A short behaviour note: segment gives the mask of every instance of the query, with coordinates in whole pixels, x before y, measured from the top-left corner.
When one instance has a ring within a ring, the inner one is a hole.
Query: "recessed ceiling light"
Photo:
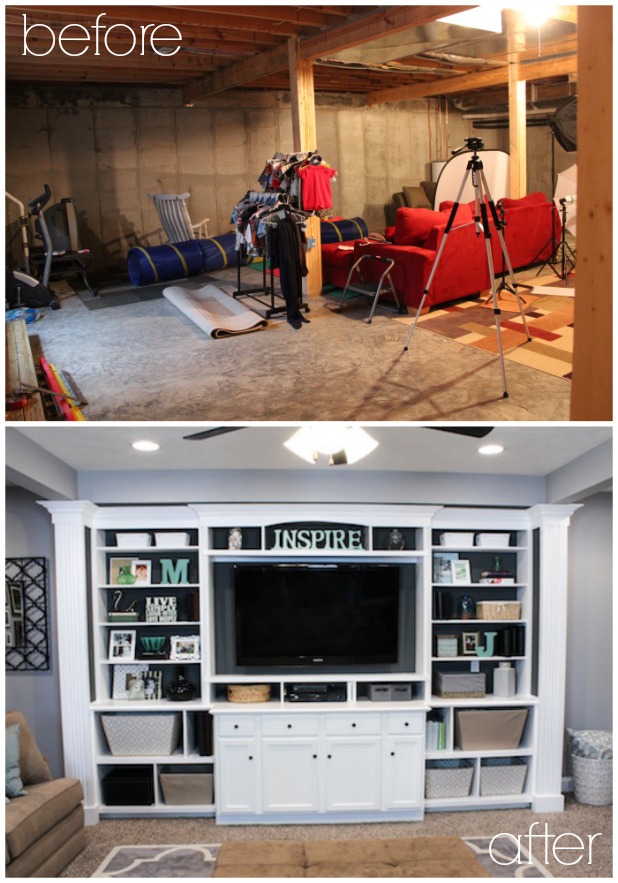
[[[136,450],[142,452],[154,452],[159,450],[160,446],[158,443],[148,440],[139,440],[132,443],[132,447]]]
[[[478,450],[480,454],[487,455],[494,455],[502,453],[504,450],[504,446],[497,444],[488,444],[481,446]]]

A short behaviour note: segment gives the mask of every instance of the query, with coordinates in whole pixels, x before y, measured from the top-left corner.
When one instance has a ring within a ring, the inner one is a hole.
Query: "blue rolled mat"
[[[236,237],[235,233],[232,232],[209,238],[205,238],[197,240],[202,251],[203,259],[203,271],[210,272],[212,271],[236,266],[238,261],[238,253],[235,248],[236,244]]]
[[[129,251],[127,256],[129,277],[133,285],[145,285],[157,282],[183,278],[203,272],[203,253],[197,239],[183,242],[151,247],[132,247]]]
[[[368,229],[365,221],[360,217],[356,217],[351,219],[344,219],[339,221],[321,220],[320,228],[321,232],[321,243],[324,244],[349,241],[363,238],[368,235]]]

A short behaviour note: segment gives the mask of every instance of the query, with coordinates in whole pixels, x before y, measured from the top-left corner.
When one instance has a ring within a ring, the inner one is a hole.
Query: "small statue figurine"
[[[401,532],[397,528],[393,528],[390,532],[388,536],[387,546],[388,550],[398,551],[405,549],[405,540]]]
[[[229,530],[228,539],[228,550],[240,550],[242,547],[242,532],[240,528],[233,528]]]

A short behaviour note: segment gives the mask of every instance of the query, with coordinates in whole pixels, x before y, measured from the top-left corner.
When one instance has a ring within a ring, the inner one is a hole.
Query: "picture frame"
[[[135,660],[135,653],[137,632],[135,630],[121,629],[112,629],[109,635],[109,660],[116,662],[130,662]]]
[[[122,585],[117,581],[122,568],[127,568],[131,571],[132,566],[135,559],[130,557],[113,557],[109,559],[109,585]]]
[[[115,699],[125,700],[129,699],[129,680],[138,677],[145,677],[148,672],[148,665],[130,664],[118,664],[113,666],[112,685],[112,698]]]
[[[186,636],[172,635],[170,638],[170,660],[181,661],[199,661],[200,657],[200,635],[190,635]]]
[[[476,650],[480,640],[480,632],[461,632],[461,655],[477,656]]]
[[[145,676],[145,683],[144,690],[145,694],[144,699],[147,701],[154,701],[162,699],[162,671],[158,670],[148,670]]]
[[[452,562],[459,559],[459,552],[437,552],[433,558],[433,582],[437,584],[452,584]]]
[[[135,559],[131,561],[131,572],[135,577],[135,585],[151,585],[152,577],[152,561],[143,559]]]
[[[465,585],[471,583],[470,561],[466,559],[451,560],[451,569],[452,583],[456,585]]]

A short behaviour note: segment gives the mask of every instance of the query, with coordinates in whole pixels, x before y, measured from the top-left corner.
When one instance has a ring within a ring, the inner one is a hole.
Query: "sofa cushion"
[[[469,223],[473,218],[473,208],[467,203],[463,203],[458,206],[454,222],[454,226],[458,226],[465,223]],[[452,210],[454,205],[454,201],[445,201],[440,204],[440,212],[446,216],[447,222]]]
[[[24,852],[45,833],[50,830],[62,819],[73,811],[83,801],[83,792],[81,784],[78,780],[70,778],[62,778],[29,786],[27,795],[15,798],[6,807],[6,846],[8,855],[12,861]]]
[[[513,199],[505,197],[500,200],[501,203],[504,209],[517,208],[534,205],[541,204],[548,202],[547,198],[543,192],[534,192],[518,199]]]
[[[67,866],[87,845],[84,824],[84,807],[80,804],[67,816],[61,819],[48,831],[5,867],[5,877],[10,878],[18,878],[43,877],[47,878],[58,877]]]
[[[396,217],[394,241],[396,245],[406,245],[417,246],[423,244],[435,226],[445,223],[445,217],[442,213],[422,208],[399,208],[396,213]]]
[[[296,866],[304,866],[304,853],[302,841],[265,841],[255,840],[248,841],[224,842],[221,847],[217,856],[217,868],[222,868],[228,865],[258,864]]]
[[[5,723],[6,727],[19,724],[19,732],[20,770],[22,781],[25,786],[51,780],[51,775],[49,767],[38,746],[23,714],[18,711],[11,711],[6,714]]]
[[[14,724],[5,728],[5,795],[10,798],[26,794],[23,786],[23,782],[20,773],[19,756],[20,758],[19,732],[20,728],[19,724]]]

